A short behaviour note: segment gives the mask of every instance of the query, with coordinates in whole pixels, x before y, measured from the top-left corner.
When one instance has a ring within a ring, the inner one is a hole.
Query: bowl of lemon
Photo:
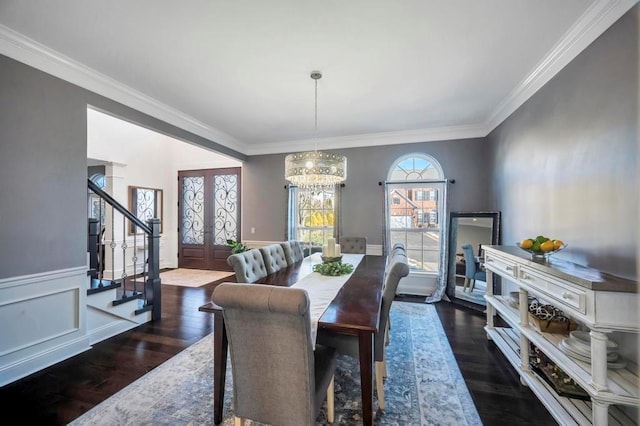
[[[516,244],[519,248],[531,254],[533,259],[547,259],[552,255],[563,249],[568,245],[559,239],[553,239],[540,235],[534,238],[526,238]]]

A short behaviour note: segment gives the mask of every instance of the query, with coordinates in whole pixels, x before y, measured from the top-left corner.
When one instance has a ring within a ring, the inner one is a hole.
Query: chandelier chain
[[[315,86],[315,97],[314,112],[315,110],[314,117],[314,150],[317,151],[318,137],[317,133],[318,125],[318,80],[321,76],[317,77],[311,77],[314,78]]]

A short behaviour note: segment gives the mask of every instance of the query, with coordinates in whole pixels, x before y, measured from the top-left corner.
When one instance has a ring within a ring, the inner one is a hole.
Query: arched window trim
[[[387,178],[387,182],[397,182],[395,183],[404,182],[401,180],[392,180],[393,173],[396,169],[399,164],[408,159],[414,158],[418,158],[426,161],[432,165],[437,172],[439,178],[435,179],[415,179],[418,180],[427,182],[432,181],[441,181],[445,180],[444,173],[442,167],[438,161],[432,156],[427,154],[415,152],[413,153],[406,154],[400,157],[393,163],[388,172]]]
[[[106,177],[104,174],[100,173],[94,173],[90,178],[90,180],[96,184],[96,185],[102,189],[106,188]]]

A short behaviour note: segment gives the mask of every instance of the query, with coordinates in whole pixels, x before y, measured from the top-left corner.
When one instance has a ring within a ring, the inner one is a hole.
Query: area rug
[[[434,306],[396,301],[392,304],[391,317],[390,344],[387,348],[388,377],[385,382],[386,409],[385,414],[377,413],[374,420],[375,425],[478,425],[482,424],[454,357]],[[213,391],[212,334],[199,341],[70,423],[77,425],[213,425]],[[339,356],[335,380],[335,425],[362,425],[358,362],[351,357]],[[233,426],[231,363],[227,366],[223,426]],[[324,407],[317,424],[327,424]]]
[[[199,287],[212,282],[226,278],[234,274],[233,272],[219,271],[192,269],[180,268],[160,273],[161,284],[166,284],[189,287]]]

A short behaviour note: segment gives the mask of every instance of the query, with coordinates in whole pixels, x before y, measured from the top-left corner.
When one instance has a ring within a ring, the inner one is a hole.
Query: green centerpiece
[[[348,263],[343,263],[339,261],[334,262],[327,262],[319,264],[313,266],[313,271],[321,274],[327,276],[338,276],[348,274],[353,272],[353,265]]]

